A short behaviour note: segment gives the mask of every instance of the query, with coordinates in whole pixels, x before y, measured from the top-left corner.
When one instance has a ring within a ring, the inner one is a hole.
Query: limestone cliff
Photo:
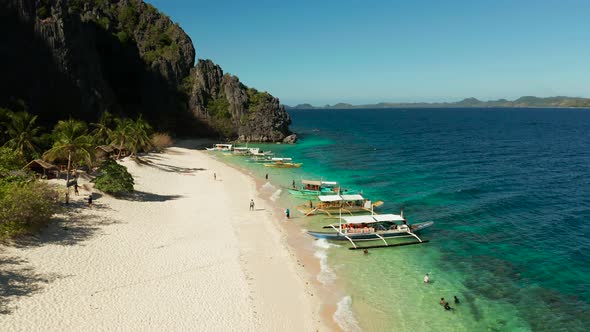
[[[40,115],[40,120],[49,126],[58,119],[70,116],[94,122],[105,109],[122,116],[135,116],[141,113],[159,129],[183,135],[200,136],[206,135],[269,141],[280,140],[288,134],[289,117],[276,99],[266,93],[260,102],[235,77],[224,75],[218,66],[214,66],[219,72],[214,81],[207,82],[198,80],[199,75],[210,75],[202,70],[201,61],[194,69],[195,51],[191,40],[181,28],[152,6],[140,0],[1,0],[0,5],[0,29],[6,32],[0,42],[0,72],[4,73],[0,85],[0,106],[8,107],[23,100],[30,112]],[[227,102],[229,115],[210,116],[219,110],[222,96]],[[195,82],[202,82],[200,89]]]
[[[193,69],[188,80],[190,91],[189,109],[199,118],[208,123],[214,128],[228,137],[238,136],[240,141],[252,141],[271,142],[283,140],[289,132],[288,126],[292,121],[278,99],[265,92],[260,92],[255,89],[244,86],[235,75],[224,74],[221,68],[210,60],[199,60],[197,64]]]

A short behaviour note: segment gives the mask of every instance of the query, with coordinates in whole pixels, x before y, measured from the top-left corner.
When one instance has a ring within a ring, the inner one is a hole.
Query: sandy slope
[[[133,199],[119,200],[95,194],[95,205],[89,209],[82,204],[83,197],[76,197],[79,206],[67,219],[52,226],[40,238],[21,241],[14,246],[0,246],[0,300],[0,331],[160,330],[240,331],[312,331],[325,329],[319,322],[319,305],[306,284],[305,272],[298,267],[278,231],[272,207],[257,196],[255,183],[251,178],[211,158],[204,152],[173,147],[169,153],[150,156],[145,166],[128,160],[123,162],[135,177],[137,194]],[[256,211],[250,212],[248,207],[251,197],[256,200]],[[217,173],[217,181],[213,180],[213,172]]]

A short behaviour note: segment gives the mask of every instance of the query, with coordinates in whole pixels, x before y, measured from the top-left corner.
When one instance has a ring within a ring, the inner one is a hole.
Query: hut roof
[[[36,159],[32,161],[22,168],[30,168],[35,165],[37,165],[47,170],[51,170],[53,169],[57,170],[60,169],[56,166],[52,164],[47,162],[40,159]]]
[[[114,150],[113,146],[109,145],[101,145],[99,146],[98,146],[94,149],[99,149],[104,151],[105,152],[110,153],[114,151]]]

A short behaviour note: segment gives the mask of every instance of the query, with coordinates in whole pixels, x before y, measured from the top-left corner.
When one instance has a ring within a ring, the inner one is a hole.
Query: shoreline
[[[37,236],[15,241],[12,246],[0,245],[0,260],[5,274],[0,276],[5,286],[0,316],[0,328],[10,330],[28,330],[41,328],[45,330],[108,329],[148,330],[200,328],[217,329],[290,330],[336,330],[332,317],[328,317],[308,269],[313,262],[301,259],[288,243],[289,230],[271,223],[280,222],[281,210],[265,197],[257,179],[198,150],[176,147],[163,154],[151,154],[145,157],[149,165],[141,165],[127,159],[123,161],[136,180],[136,193],[133,198],[117,199],[95,192],[92,209],[84,205],[84,188],[81,196],[73,198],[67,213]],[[257,207],[253,214],[247,210],[246,203],[251,197],[256,199]],[[213,181],[213,172],[217,172],[218,180]]]
[[[275,203],[272,198],[276,191],[284,189],[254,174],[252,171],[237,164],[223,162],[218,157],[205,153],[208,157],[226,165],[241,173],[255,181],[258,194],[269,206],[274,206],[274,218],[276,228],[281,232],[283,241],[285,241],[285,247],[290,253],[296,261],[297,266],[302,268],[304,275],[301,277],[312,286],[313,293],[317,300],[320,306],[320,315],[323,326],[334,331],[344,331],[333,318],[337,310],[338,304],[346,295],[342,286],[337,279],[328,284],[322,283],[318,278],[321,272],[320,260],[315,254],[318,248],[314,245],[315,239],[308,237],[301,225],[297,222],[300,217],[294,217],[293,212],[290,219],[285,219],[284,214],[284,206]],[[266,187],[269,183],[271,188]],[[296,209],[291,208],[292,212]]]

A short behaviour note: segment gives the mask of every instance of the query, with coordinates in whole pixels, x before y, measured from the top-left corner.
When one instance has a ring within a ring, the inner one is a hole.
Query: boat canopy
[[[321,184],[329,186],[334,186],[338,185],[338,183],[334,181],[321,181]]]
[[[321,195],[323,196],[318,196],[319,200],[323,202],[332,202],[341,201],[343,200],[341,196],[339,195]]]
[[[246,151],[250,149],[247,147],[234,147],[234,150],[242,151]]]
[[[270,160],[274,161],[292,161],[292,158],[281,158],[275,157]]]
[[[364,200],[364,199],[361,195],[355,194],[357,195],[326,195],[318,196],[319,200],[323,202],[347,201],[355,201]]]
[[[320,186],[322,183],[322,181],[310,180],[301,180],[302,184],[309,185]]]
[[[403,221],[404,219],[402,216],[394,214],[383,214],[381,215],[372,215],[350,216],[342,217],[342,220],[350,224],[365,224],[381,222],[386,222]]]
[[[364,200],[364,199],[361,195],[357,194],[353,194],[355,195],[341,195],[342,199],[342,200],[347,201],[355,201]]]

